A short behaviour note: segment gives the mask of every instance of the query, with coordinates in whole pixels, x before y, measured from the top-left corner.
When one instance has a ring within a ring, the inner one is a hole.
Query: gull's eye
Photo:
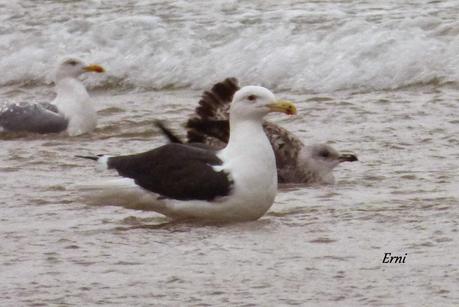
[[[67,64],[74,66],[75,66],[79,63],[78,62],[74,60],[71,60],[67,61]]]
[[[255,96],[257,95],[250,95],[246,98],[250,101],[255,101],[257,97]]]
[[[330,156],[330,152],[326,150],[321,151],[319,152],[319,156],[323,157],[324,158],[328,158]]]

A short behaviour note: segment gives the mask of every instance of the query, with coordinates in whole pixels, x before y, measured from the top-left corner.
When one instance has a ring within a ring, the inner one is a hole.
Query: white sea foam
[[[103,64],[109,72],[103,76],[89,76],[88,85],[93,86],[109,83],[146,88],[185,87],[203,88],[216,81],[229,76],[239,77],[244,83],[260,83],[272,88],[299,91],[332,91],[346,89],[358,90],[399,88],[419,83],[442,82],[459,82],[459,46],[458,23],[447,2],[444,8],[418,5],[405,7],[389,3],[369,5],[365,11],[353,10],[352,4],[292,4],[290,10],[280,10],[273,4],[256,6],[252,3],[229,2],[208,4],[203,11],[203,2],[176,2],[152,4],[144,0],[131,7],[114,1],[93,1],[89,4],[52,2],[37,4],[32,1],[22,1],[11,4],[3,4],[0,32],[0,85],[31,82],[51,83],[54,63],[59,57],[69,54],[79,55],[88,61]]]

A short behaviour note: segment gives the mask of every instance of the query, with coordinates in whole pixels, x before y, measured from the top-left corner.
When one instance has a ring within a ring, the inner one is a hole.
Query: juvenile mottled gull
[[[340,153],[331,146],[326,144],[319,144],[305,145],[296,135],[272,122],[264,120],[263,127],[274,150],[277,166],[279,183],[286,184],[290,183],[310,185],[323,184],[333,184],[335,180],[333,173],[333,169],[342,162],[347,162],[357,161],[357,155]],[[218,149],[224,147],[229,138],[228,112],[233,95],[239,89],[238,82],[235,78],[228,78],[222,82],[215,84],[210,91],[205,91],[193,116],[187,123],[187,144],[201,144],[210,148]],[[159,123],[161,129],[172,142],[183,142],[163,125]]]
[[[21,103],[6,105],[0,108],[0,127],[6,131],[19,132],[21,131],[39,133],[52,133],[67,132],[68,135],[73,136],[82,134],[92,131],[96,126],[97,121],[96,112],[90,98],[83,84],[79,81],[77,77],[86,72],[94,72],[101,73],[105,70],[100,66],[95,64],[91,65],[85,65],[79,59],[68,58],[60,63],[57,68],[55,78],[55,88],[57,96],[51,103]]]
[[[277,190],[277,175],[274,152],[262,126],[262,118],[270,112],[280,112],[288,114],[296,114],[296,107],[289,101],[277,101],[272,93],[263,87],[247,86],[236,92],[230,109],[230,127],[228,144],[222,149],[217,151],[183,144],[171,143],[144,153],[117,157],[103,156],[82,157],[97,161],[103,167],[117,170],[120,175],[127,178],[115,181],[90,184],[82,188],[97,196],[99,203],[155,211],[175,219],[190,219],[228,221],[245,221],[259,219],[272,206]]]

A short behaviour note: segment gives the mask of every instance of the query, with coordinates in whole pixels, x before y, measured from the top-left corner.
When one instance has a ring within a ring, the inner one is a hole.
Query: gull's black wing
[[[217,157],[215,151],[208,150],[187,145],[171,143],[147,152],[132,155],[113,157],[109,158],[107,163],[109,168],[116,169],[121,176],[128,177],[134,179],[137,184],[145,189],[165,197],[181,200],[205,200],[209,201],[219,197],[226,196],[230,194],[232,186],[232,181],[228,173],[214,170],[213,166],[221,165],[222,161]]]

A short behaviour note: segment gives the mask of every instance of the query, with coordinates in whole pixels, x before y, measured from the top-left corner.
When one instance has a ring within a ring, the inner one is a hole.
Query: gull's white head
[[[266,115],[271,112],[280,112],[291,115],[296,113],[296,107],[292,102],[284,100],[277,100],[272,92],[263,87],[257,86],[246,86],[235,92],[230,109],[230,115],[231,119],[246,120],[260,120]]]
[[[75,78],[82,74],[86,72],[91,72],[102,73],[106,70],[102,66],[95,64],[87,65],[80,60],[75,58],[67,58],[61,61],[60,61],[57,67],[55,75],[55,80],[57,81],[66,78]]]

